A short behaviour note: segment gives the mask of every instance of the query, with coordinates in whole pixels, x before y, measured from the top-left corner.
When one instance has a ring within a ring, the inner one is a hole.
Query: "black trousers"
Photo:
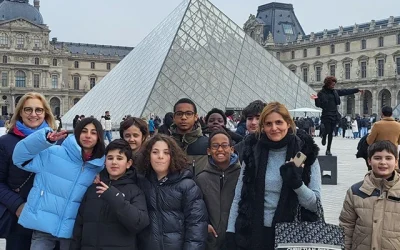
[[[274,250],[275,248],[275,229],[272,227],[263,227],[263,238],[256,241],[257,242],[252,242],[252,246],[251,250]]]
[[[327,138],[325,137],[328,136],[327,150],[330,150],[333,138],[333,133],[336,128],[336,122],[334,121],[323,121],[324,126],[325,128],[323,136],[323,138]]]

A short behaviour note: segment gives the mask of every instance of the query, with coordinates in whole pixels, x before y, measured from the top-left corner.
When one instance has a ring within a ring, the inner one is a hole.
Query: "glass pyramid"
[[[114,121],[120,121],[126,115],[130,115],[140,117],[154,114],[162,116],[167,112],[173,111],[173,105],[179,98],[188,97],[196,103],[200,115],[204,115],[214,107],[222,109],[231,108],[243,108],[256,99],[260,99],[267,102],[274,101],[282,102],[290,109],[305,107],[315,107],[310,97],[314,90],[301,80],[278,60],[250,37],[237,25],[207,0],[185,0],[95,87],[91,90],[72,108],[63,116],[63,121],[70,124],[76,114],[93,115],[99,118],[108,109]]]

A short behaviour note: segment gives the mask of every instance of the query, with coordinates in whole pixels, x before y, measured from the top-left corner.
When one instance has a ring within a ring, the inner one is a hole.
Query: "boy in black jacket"
[[[73,233],[73,238],[70,249],[73,250],[133,250],[138,249],[136,235],[149,224],[149,221],[145,197],[143,193],[136,184],[137,180],[135,170],[130,168],[132,164],[132,151],[128,143],[122,139],[118,139],[111,142],[106,149],[106,168],[101,173],[99,182],[89,187],[81,204],[79,210],[76,220]]]

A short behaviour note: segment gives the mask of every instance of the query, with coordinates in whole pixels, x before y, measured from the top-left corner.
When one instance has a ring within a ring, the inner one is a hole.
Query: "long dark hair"
[[[80,143],[80,134],[81,134],[84,127],[89,124],[93,124],[95,127],[97,132],[98,138],[98,140],[96,144],[93,149],[93,152],[92,159],[100,158],[104,156],[105,155],[105,151],[104,134],[101,123],[96,119],[94,118],[88,117],[90,118],[85,118],[78,122],[74,130],[74,135],[78,145],[82,147]]]

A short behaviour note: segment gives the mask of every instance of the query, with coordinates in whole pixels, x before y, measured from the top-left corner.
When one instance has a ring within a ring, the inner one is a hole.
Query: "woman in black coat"
[[[150,225],[139,236],[139,250],[204,250],[206,246],[206,242],[208,235],[208,219],[206,206],[202,198],[202,194],[200,189],[192,179],[192,173],[186,168],[187,164],[184,153],[179,147],[173,139],[165,135],[158,134],[148,140],[142,149],[142,157],[140,157],[137,167],[144,175],[139,180],[140,187],[145,192],[150,221]]]
[[[351,95],[362,91],[357,88],[355,89],[334,89],[337,82],[336,78],[332,76],[325,77],[323,89],[319,91],[317,95],[310,96],[315,100],[315,106],[322,108],[321,122],[324,126],[324,132],[322,136],[322,145],[325,146],[326,144],[326,138],[328,135],[328,143],[326,153],[326,155],[331,155],[331,146],[333,138],[333,132],[342,117],[338,111],[338,106],[341,104],[340,97],[341,96]]]

